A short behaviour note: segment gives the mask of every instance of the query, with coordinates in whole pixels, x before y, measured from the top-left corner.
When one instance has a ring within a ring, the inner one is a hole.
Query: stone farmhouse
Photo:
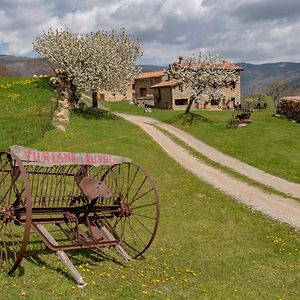
[[[150,104],[158,108],[179,110],[186,109],[191,93],[190,89],[179,82],[167,77],[162,69],[161,71],[149,72],[142,73],[135,79],[134,88],[133,86],[134,94],[133,99],[139,104]],[[195,102],[192,109],[232,109],[240,105],[240,73],[243,69],[236,65],[231,63],[226,63],[225,67],[236,70],[239,79],[230,87],[223,90],[224,97],[221,99],[209,99],[207,95],[203,95],[202,98]]]

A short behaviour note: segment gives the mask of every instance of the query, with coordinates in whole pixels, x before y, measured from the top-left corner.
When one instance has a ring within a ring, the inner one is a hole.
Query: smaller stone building
[[[157,84],[161,82],[166,79],[163,70],[159,70],[161,71],[144,72],[140,73],[135,79],[134,86],[133,85],[134,91],[134,100],[139,104],[154,104],[154,96],[153,91],[151,88],[152,86]]]

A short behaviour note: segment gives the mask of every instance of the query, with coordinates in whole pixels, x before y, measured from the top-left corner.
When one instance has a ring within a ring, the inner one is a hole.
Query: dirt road
[[[193,156],[185,149],[177,144],[159,130],[152,125],[154,125],[162,128],[173,134],[191,147],[213,160],[230,168],[259,182],[272,187],[278,190],[300,198],[300,185],[286,181],[286,180],[273,176],[230,157],[201,142],[190,135],[170,125],[163,123],[151,118],[131,115],[119,114],[122,117],[138,126],[151,136],[155,142],[159,144],[173,159],[202,180],[212,185],[222,191],[230,195],[239,201],[267,215],[300,229],[300,203],[292,199],[282,197],[274,194],[268,193],[254,186],[252,186],[206,164]]]

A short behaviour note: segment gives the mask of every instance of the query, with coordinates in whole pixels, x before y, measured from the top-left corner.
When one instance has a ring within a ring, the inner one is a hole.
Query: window
[[[230,87],[231,89],[235,89],[236,87],[236,81],[230,81]]]
[[[211,103],[210,103],[212,106],[217,105],[219,105],[220,100],[218,99],[211,99]]]
[[[188,103],[188,99],[175,99],[175,105],[187,105]]]
[[[183,92],[183,85],[181,83],[178,87],[180,92]]]
[[[140,97],[146,97],[147,93],[147,89],[145,88],[140,88]]]

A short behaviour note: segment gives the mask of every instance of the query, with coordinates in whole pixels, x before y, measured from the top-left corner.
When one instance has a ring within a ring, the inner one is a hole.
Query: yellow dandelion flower
[[[156,284],[160,283],[160,280],[158,279],[153,279],[151,282],[151,284]]]

